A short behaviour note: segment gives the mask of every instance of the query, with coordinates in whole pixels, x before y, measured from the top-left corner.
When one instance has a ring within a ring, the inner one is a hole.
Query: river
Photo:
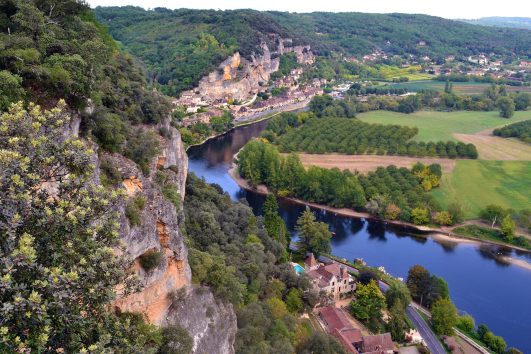
[[[415,264],[420,264],[434,274],[444,278],[448,282],[452,299],[460,311],[471,314],[476,320],[476,324],[486,323],[495,334],[504,337],[509,346],[517,347],[525,353],[531,353],[531,271],[498,261],[494,255],[504,255],[531,262],[531,254],[493,246],[435,240],[427,235],[417,235],[411,230],[392,227],[381,222],[344,217],[325,211],[315,210],[318,219],[327,223],[335,234],[332,240],[332,251],[334,255],[348,259],[362,258],[371,266],[384,266],[389,273],[395,276],[406,278],[408,269]],[[228,173],[233,156],[249,139],[258,135],[265,128],[267,120],[246,126],[237,128],[222,136],[214,138],[199,146],[192,147],[188,150],[189,160],[189,170],[209,182],[218,184],[235,200],[245,199],[253,209],[259,215],[265,197],[252,192],[245,191],[237,185]],[[280,213],[295,238],[294,225],[304,207],[288,201],[280,201]]]

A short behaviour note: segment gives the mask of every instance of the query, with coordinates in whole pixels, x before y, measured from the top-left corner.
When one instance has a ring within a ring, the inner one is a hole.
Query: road
[[[428,325],[423,318],[419,315],[411,303],[406,309],[406,313],[414,325],[418,330],[425,343],[432,354],[446,354],[445,350],[435,334]],[[335,262],[340,264],[346,267],[349,272],[355,275],[359,275],[359,271],[355,268],[333,260],[325,256],[320,256],[318,260],[324,263],[330,263]],[[379,281],[379,287],[384,294],[389,288],[389,285],[383,282],[384,281]]]
[[[409,305],[406,310],[407,315],[411,320],[419,332],[426,344],[428,348],[432,354],[446,354],[446,352],[439,340],[425,321],[411,305]]]

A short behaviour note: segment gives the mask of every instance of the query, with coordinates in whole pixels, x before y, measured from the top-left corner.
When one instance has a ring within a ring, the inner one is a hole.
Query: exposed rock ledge
[[[231,305],[218,303],[208,288],[195,289],[191,282],[191,271],[187,258],[188,254],[182,234],[179,229],[179,218],[183,215],[182,210],[177,210],[173,204],[163,196],[155,180],[157,168],[165,168],[169,179],[177,186],[181,196],[181,203],[184,199],[186,177],[188,170],[188,159],[178,131],[166,123],[162,124],[171,132],[172,139],[161,139],[161,155],[156,158],[151,165],[151,176],[144,176],[134,162],[120,155],[103,153],[102,156],[118,168],[123,177],[123,187],[130,198],[141,195],[145,198],[145,205],[140,215],[141,225],[132,227],[122,211],[120,221],[120,237],[125,247],[125,257],[130,263],[130,270],[136,273],[143,287],[139,292],[121,298],[119,289],[117,289],[117,299],[114,304],[115,310],[123,312],[143,312],[149,322],[160,325],[179,324],[186,329],[194,340],[193,353],[234,354],[233,344],[236,331],[236,317]],[[152,250],[163,251],[164,260],[154,269],[147,272],[140,266],[139,257]],[[183,302],[186,306],[177,306],[174,298],[178,294],[186,294]]]

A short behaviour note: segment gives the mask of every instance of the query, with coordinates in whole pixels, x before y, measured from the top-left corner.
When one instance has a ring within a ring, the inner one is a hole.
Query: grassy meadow
[[[444,92],[445,82],[432,80],[426,80],[426,77],[423,78],[420,76],[415,79],[410,79],[411,82],[391,84],[394,87],[401,88],[405,88],[412,92],[416,92],[423,89],[427,89],[436,90],[440,92]],[[468,82],[453,82],[453,91],[458,94],[469,95],[478,94],[482,94],[486,88],[487,88],[491,85],[490,83]],[[525,92],[531,92],[531,87],[527,86],[506,86],[507,92],[514,92],[518,91]]]
[[[531,161],[496,161],[474,160],[458,160],[454,169],[450,174],[444,174],[439,188],[432,190],[432,195],[445,207],[454,200],[462,204],[465,210],[466,218],[470,219],[478,216],[480,210],[489,204],[496,204],[508,208],[518,210],[531,207]]]
[[[509,119],[500,118],[498,111],[485,112],[469,111],[446,112],[428,111],[420,111],[410,114],[387,111],[372,111],[359,114],[358,118],[365,122],[372,123],[405,125],[419,128],[419,134],[412,138],[417,141],[431,141],[448,140],[457,141],[452,133],[470,134],[474,134],[483,130],[502,126],[531,118],[531,111],[517,111],[513,117]]]

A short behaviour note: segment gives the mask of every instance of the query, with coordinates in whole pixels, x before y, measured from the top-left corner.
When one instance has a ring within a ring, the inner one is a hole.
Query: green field
[[[436,90],[443,93],[445,86],[445,82],[432,80],[426,80],[423,78],[419,81],[403,83],[391,84],[392,87],[405,88],[412,92],[416,92],[423,89],[427,89]],[[486,88],[490,86],[490,83],[466,82],[453,82],[453,91],[458,94],[465,94],[469,95],[476,94],[482,94]],[[527,86],[506,86],[507,92],[513,92],[517,91],[526,92],[531,92],[531,87]],[[416,79],[419,80],[420,77]]]
[[[417,141],[437,141],[441,140],[445,141],[450,140],[457,141],[451,134],[454,133],[473,134],[486,129],[502,126],[531,118],[531,111],[517,111],[512,118],[508,119],[501,118],[496,111],[487,112],[467,111],[449,112],[421,111],[410,114],[406,114],[388,111],[372,111],[359,114],[358,118],[363,121],[372,123],[405,125],[419,128],[419,134],[413,138]]]
[[[441,186],[430,193],[445,207],[453,201],[458,201],[465,209],[466,218],[476,218],[480,210],[489,204],[496,204],[508,208],[518,210],[531,207],[531,161],[494,161],[472,160],[461,160],[456,162],[456,166],[452,173],[443,175]]]

